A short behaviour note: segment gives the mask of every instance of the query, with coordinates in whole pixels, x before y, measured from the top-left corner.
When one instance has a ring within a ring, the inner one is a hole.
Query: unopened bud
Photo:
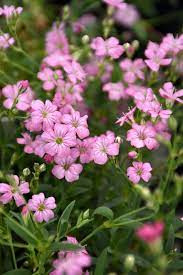
[[[130,254],[126,256],[124,263],[125,269],[129,271],[133,269],[135,263],[135,259],[134,255],[130,255]]]
[[[136,159],[138,155],[136,151],[131,151],[128,153],[128,157],[132,159]]]
[[[132,43],[132,46],[136,51],[139,47],[139,41],[138,40],[134,40]]]
[[[63,9],[63,20],[67,20],[69,18],[70,10],[68,5],[65,5]]]
[[[177,120],[172,116],[171,116],[168,121],[169,127],[174,131],[176,131],[178,124],[177,125]]]
[[[127,50],[129,48],[130,48],[131,45],[128,43],[124,43],[126,44],[123,44],[124,49]]]
[[[122,142],[122,138],[119,136],[117,136],[115,140],[118,144],[121,144]]]
[[[88,35],[84,35],[82,38],[82,43],[84,44],[88,44],[90,40],[90,37]]]
[[[83,214],[83,219],[88,219],[89,217],[89,209],[87,209]]]
[[[46,171],[46,166],[43,162],[43,164],[41,164],[39,168],[40,172],[42,172]]]
[[[29,176],[31,172],[29,168],[25,168],[24,170],[23,168],[23,176],[27,177],[28,176]]]

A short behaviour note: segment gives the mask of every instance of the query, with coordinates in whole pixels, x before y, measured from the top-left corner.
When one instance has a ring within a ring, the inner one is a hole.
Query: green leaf
[[[74,251],[83,249],[83,247],[79,244],[75,244],[64,242],[55,242],[51,244],[50,249],[52,252],[56,252],[61,250],[62,251]]]
[[[65,235],[67,231],[68,225],[68,221],[73,208],[75,204],[75,201],[72,201],[65,209],[62,214],[58,222],[57,229],[57,238],[59,238]]]
[[[181,260],[173,260],[175,261],[170,262],[168,266],[168,270],[171,271],[178,271],[178,270],[182,271],[183,269],[183,261]]]
[[[10,217],[6,217],[6,222],[10,229],[15,232],[18,236],[29,244],[31,244],[36,247],[38,245],[39,241],[27,228],[21,225],[16,221]]]
[[[112,220],[114,216],[113,212],[110,208],[103,206],[96,208],[93,214],[93,215],[97,215],[95,214],[103,216],[110,220]]]
[[[96,268],[94,274],[95,275],[101,275],[105,274],[105,270],[107,263],[107,256],[108,248],[105,248],[100,255],[97,260],[96,264]]]
[[[12,270],[5,273],[2,274],[4,275],[31,275],[32,273],[32,272],[26,269],[15,269],[17,270]]]
[[[170,225],[169,229],[168,238],[168,239],[165,246],[165,252],[168,253],[173,249],[174,245],[174,238],[175,238],[173,225]]]

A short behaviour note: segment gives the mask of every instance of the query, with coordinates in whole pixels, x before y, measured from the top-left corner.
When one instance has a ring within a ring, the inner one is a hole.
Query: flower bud
[[[168,122],[170,129],[173,129],[171,130],[176,131],[178,124],[177,125],[177,120],[172,116],[171,116],[168,121]]]
[[[130,254],[128,255],[127,255],[125,259],[124,264],[125,269],[129,271],[133,269],[135,263],[135,259],[134,255]]]
[[[24,170],[23,168],[23,176],[27,177],[28,176],[29,176],[31,172],[29,168],[25,168]]]
[[[133,151],[131,151],[128,153],[128,157],[132,159],[136,159],[138,155],[137,152]]]
[[[122,142],[122,138],[119,136],[117,136],[115,140],[118,144],[121,144]]]
[[[83,219],[85,219],[89,218],[89,209],[87,209],[83,214]]]
[[[88,35],[84,35],[82,38],[82,43],[84,44],[88,44],[90,40],[90,37]]]
[[[40,165],[39,170],[41,172],[47,171],[46,170],[46,165],[44,163]]]

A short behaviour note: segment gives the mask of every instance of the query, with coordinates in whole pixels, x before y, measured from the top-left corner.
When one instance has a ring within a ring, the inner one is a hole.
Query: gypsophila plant
[[[177,275],[183,273],[183,251],[181,246],[183,223],[181,205],[183,190],[183,178],[181,171],[183,164],[183,128],[182,124],[183,92],[182,80],[183,72],[183,35],[177,27],[176,34],[170,33],[163,35],[147,20],[143,19],[143,14],[155,4],[155,0],[149,1],[149,5],[138,1],[110,0],[73,0],[67,5],[59,4],[59,13],[56,5],[40,0],[31,1],[23,0],[20,8],[17,0],[3,1],[0,10],[0,157],[1,161],[0,172],[0,274],[9,275],[101,275],[110,274],[164,275],[168,274]]]

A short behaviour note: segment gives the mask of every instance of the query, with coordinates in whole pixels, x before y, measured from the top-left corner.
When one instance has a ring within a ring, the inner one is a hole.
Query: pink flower
[[[160,45],[161,48],[167,52],[165,53],[173,54],[174,56],[178,54],[179,52],[183,50],[183,35],[182,35],[179,37],[174,38],[173,34],[170,33],[166,35],[163,39],[162,43]]]
[[[138,237],[140,239],[149,244],[150,244],[160,239],[163,233],[164,227],[164,223],[160,221],[157,221],[153,223],[147,223],[143,225],[137,229],[136,234]]]
[[[122,9],[126,7],[126,4],[122,2],[125,0],[104,0],[102,1],[109,5],[117,8]]]
[[[181,99],[179,98],[183,96],[183,90],[180,90],[176,92],[174,92],[175,90],[175,88],[171,82],[168,82],[163,85],[163,88],[160,88],[159,92],[162,97],[174,102],[175,101],[179,101],[177,102],[183,103],[183,99]]]
[[[158,72],[161,65],[162,66],[166,66],[170,64],[172,60],[171,58],[166,58],[166,51],[159,47],[159,45],[150,41],[146,50],[145,51],[145,56],[148,58],[145,62],[149,68],[153,71]]]
[[[2,90],[2,94],[7,98],[3,103],[3,104],[5,108],[10,109],[14,106],[19,110],[23,111],[27,111],[30,107],[32,101],[34,97],[34,93],[33,92],[29,87],[24,91],[24,89],[22,85],[22,82],[18,82],[17,84],[13,85],[9,85],[5,86]]]
[[[159,102],[155,101],[153,101],[148,104],[147,113],[151,115],[152,118],[157,118],[158,116],[163,119],[168,119],[172,113],[172,111],[167,109],[168,110],[163,110]]]
[[[54,160],[55,160],[56,164],[53,168],[52,170],[52,174],[59,179],[63,179],[65,176],[66,181],[71,182],[75,181],[79,179],[79,174],[82,172],[83,168],[81,164],[79,164],[75,163],[75,159],[69,156],[65,158],[62,158],[58,156],[56,156]]]
[[[46,143],[44,147],[46,153],[52,155],[50,156],[54,156],[57,154],[62,157],[68,156],[70,153],[70,148],[76,145],[76,135],[74,130],[70,129],[70,127],[66,125],[57,123],[53,126],[55,127],[52,129],[51,128],[44,132],[43,131],[42,138],[45,143]]]
[[[127,169],[127,176],[128,176],[130,181],[131,181],[135,184],[137,184],[140,180],[141,178],[146,182],[150,181],[152,168],[150,164],[151,163],[134,162],[133,163],[133,168],[132,166]]]
[[[63,123],[71,127],[70,128],[70,129],[74,130],[78,137],[82,139],[87,137],[89,136],[89,132],[88,128],[87,121],[88,116],[86,115],[82,117],[81,117],[79,112],[77,111],[72,110],[71,113],[72,114],[66,114],[62,116],[61,121]]]
[[[135,101],[137,108],[143,111],[143,112],[147,112],[149,110],[149,106],[151,102],[157,101],[156,97],[153,92],[152,89],[148,88],[149,89],[143,89],[145,88],[139,89],[137,87],[137,91],[135,91],[134,96]]]
[[[93,159],[95,163],[102,165],[106,163],[108,159],[108,156],[117,156],[119,153],[119,144],[115,142],[115,137],[113,133],[109,131],[108,131],[106,135],[102,135],[96,139],[96,140],[93,145],[92,154]]]
[[[43,89],[47,91],[49,91],[55,88],[56,85],[57,87],[57,84],[58,80],[63,78],[62,71],[60,70],[56,70],[54,71],[49,68],[44,68],[42,71],[38,72],[38,79],[42,80],[43,82]]]
[[[54,271],[51,272],[50,275],[65,275],[63,274],[72,275],[80,275],[85,274],[87,273],[83,273],[83,269],[91,265],[91,259],[86,250],[87,249],[81,249],[73,252],[68,251],[64,252],[63,251],[59,252],[58,257],[53,263],[54,269],[55,267]],[[78,244],[77,240],[73,237],[67,237],[67,243]]]
[[[8,19],[14,16],[16,16],[20,14],[23,10],[23,8],[21,7],[17,7],[17,8],[12,5],[10,6],[4,5],[2,9],[0,6],[0,16],[3,15]]]
[[[145,65],[142,59],[137,59],[133,61],[127,58],[120,62],[120,68],[125,72],[124,75],[124,80],[128,83],[134,83],[138,78],[144,80],[144,74],[142,70],[145,68]]]
[[[86,76],[86,74],[81,66],[78,62],[74,61],[70,62],[65,62],[65,64],[63,66],[64,70],[65,70],[70,81],[74,84],[75,84],[79,81],[84,81],[84,80]]]
[[[128,113],[123,113],[123,115],[115,122],[121,126],[124,126],[122,125],[126,122],[130,124],[133,122],[135,122],[134,119],[134,113],[136,109],[136,107],[133,108],[128,110],[130,111],[126,112]]]
[[[45,142],[40,135],[37,135],[35,140],[33,142],[34,154],[40,157],[43,157],[45,155],[45,151],[44,146],[45,146]]]
[[[0,51],[1,49],[4,50],[8,48],[15,43],[15,42],[14,38],[10,37],[11,36],[7,33],[3,33],[5,34],[0,35]]]
[[[23,144],[25,145],[24,150],[25,153],[32,154],[34,151],[33,142],[31,136],[27,133],[22,133],[23,138],[17,138],[17,143],[19,144]]]
[[[17,206],[17,207],[21,206],[25,204],[25,201],[22,195],[30,192],[28,182],[23,181],[19,181],[19,180],[18,176],[14,175],[11,176],[10,184],[4,183],[0,183],[0,194],[3,194],[1,195],[0,196],[0,202],[4,203],[2,204],[6,204],[8,203],[13,199],[14,199]]]
[[[73,148],[71,152],[71,156],[76,159],[79,157],[80,157],[80,161],[83,165],[83,163],[88,163],[93,160],[92,156],[92,152],[93,144],[95,140],[95,138],[87,138],[82,141],[78,139],[77,138],[77,143],[75,147],[76,148]]]
[[[115,21],[123,26],[128,27],[132,27],[139,19],[139,13],[134,5],[131,5],[127,4],[121,9],[117,9],[114,15],[114,19]]]
[[[47,222],[54,217],[54,213],[52,210],[56,208],[55,199],[54,197],[50,197],[46,198],[45,197],[44,193],[39,193],[41,194],[34,195],[31,197],[33,198],[28,201],[28,207],[29,211],[33,211],[35,220],[40,223],[44,221]]]
[[[54,123],[60,122],[60,118],[61,118],[60,112],[57,111],[57,106],[54,105],[50,100],[46,100],[46,102],[44,103],[40,100],[34,100],[31,105],[31,106],[33,110],[31,113],[31,118],[33,123],[38,124],[42,124],[44,130],[45,129],[52,127],[53,127]]]
[[[108,56],[113,57],[111,58],[117,59],[123,54],[124,50],[123,46],[119,45],[119,41],[118,39],[114,37],[110,37],[109,39],[105,40],[101,37],[97,37],[92,40],[91,47],[95,52],[96,55],[101,57]]]
[[[116,82],[118,83],[108,83],[104,85],[102,89],[104,90],[102,91],[108,92],[109,99],[112,100],[118,101],[119,100],[122,98],[126,98],[127,97],[125,93],[123,84],[120,82]]]
[[[54,24],[51,31],[47,33],[46,40],[46,50],[48,54],[57,53],[61,55],[65,55],[69,54],[69,46],[67,38],[64,32],[63,25],[64,24],[59,24],[61,25],[57,27],[57,26],[58,25]]]
[[[131,151],[128,153],[128,157],[132,159],[135,159],[137,156],[138,155],[136,151]]]
[[[155,139],[156,135],[156,131],[155,130],[152,126],[145,125],[139,125],[135,123],[132,124],[132,129],[128,130],[127,135],[127,141],[130,141],[131,145],[137,148],[141,148],[146,146],[149,150],[153,150],[153,149],[157,148],[158,144],[157,140]]]

